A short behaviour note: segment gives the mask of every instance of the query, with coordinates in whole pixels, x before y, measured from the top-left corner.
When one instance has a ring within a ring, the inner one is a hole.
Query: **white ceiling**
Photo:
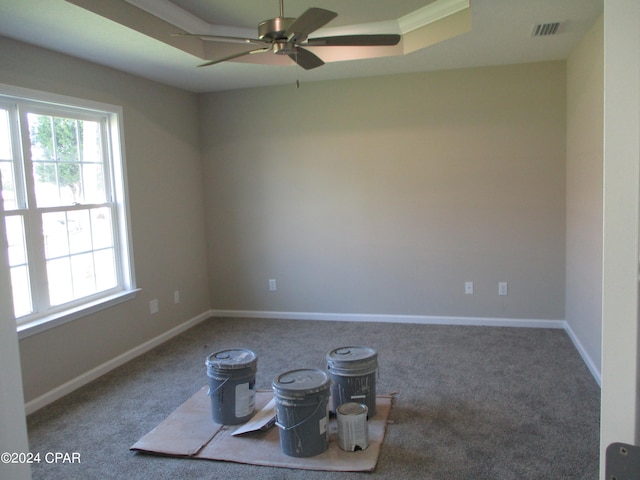
[[[565,59],[603,11],[603,0],[471,0],[472,31],[405,55],[328,63],[320,68],[306,71],[295,65],[283,66],[230,62],[197,69],[203,59],[64,0],[0,0],[0,35],[12,38],[78,57],[191,91],[204,92],[302,82],[448,69]],[[256,29],[259,21],[279,16],[279,0],[127,0],[138,5],[148,4],[147,10],[157,10],[156,15],[166,15],[167,7],[173,12],[174,24],[207,26],[237,35],[257,37]],[[330,28],[367,24],[365,30],[392,30],[396,20],[430,4],[434,0],[284,0],[285,16],[296,17],[312,6],[328,9],[340,14],[323,31],[332,33]],[[533,24],[562,21],[558,34],[547,37],[531,37]],[[91,0],[112,9],[132,6],[123,0]]]

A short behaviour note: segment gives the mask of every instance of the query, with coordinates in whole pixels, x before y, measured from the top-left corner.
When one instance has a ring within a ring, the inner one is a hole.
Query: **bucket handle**
[[[209,388],[207,394],[209,396],[213,395],[214,394],[228,382],[231,377],[227,377],[221,384],[212,391],[210,387]]]
[[[313,411],[308,417],[294,425],[288,427],[280,423],[276,417],[276,420],[275,425],[282,429],[286,431],[288,431],[297,427],[305,423],[312,418],[316,413],[320,407],[323,402],[319,402]]]

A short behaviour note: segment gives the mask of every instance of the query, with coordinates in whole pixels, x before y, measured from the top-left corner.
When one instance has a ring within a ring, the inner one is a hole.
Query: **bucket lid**
[[[349,403],[344,403],[340,405],[337,409],[337,413],[341,415],[347,416],[358,415],[366,415],[368,411],[368,407],[364,404],[353,402],[347,402]]]
[[[283,373],[276,377],[273,382],[273,387],[277,394],[287,394],[297,396],[315,393],[329,389],[330,385],[330,380],[327,374],[321,370],[313,369],[299,369]]]
[[[331,350],[326,357],[327,361],[330,365],[347,367],[356,364],[367,364],[371,363],[375,364],[377,361],[377,352],[372,348],[360,346],[348,346],[346,347],[341,347]]]
[[[236,348],[232,349],[222,350],[211,354],[207,357],[206,366],[217,369],[230,370],[254,367],[257,363],[257,357],[255,353],[247,349]]]

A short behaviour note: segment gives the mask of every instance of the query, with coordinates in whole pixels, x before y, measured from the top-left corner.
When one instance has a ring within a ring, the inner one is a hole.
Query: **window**
[[[15,315],[19,327],[39,325],[52,321],[56,324],[82,315],[86,308],[94,309],[105,302],[122,301],[123,295],[134,292],[133,270],[130,259],[125,198],[125,172],[120,147],[120,113],[119,108],[73,100],[75,104],[44,100],[0,94],[0,159],[1,187]]]

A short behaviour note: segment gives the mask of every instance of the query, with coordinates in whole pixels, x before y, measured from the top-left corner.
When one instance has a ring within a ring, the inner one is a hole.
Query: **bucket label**
[[[254,410],[255,400],[255,389],[248,383],[237,384],[235,390],[236,399],[235,406],[235,416],[239,418],[245,417],[252,414]]]
[[[330,415],[330,411],[329,402],[327,401],[325,416],[324,418],[320,419],[319,425],[320,429],[320,434],[323,435],[327,432]]]
[[[323,435],[327,432],[328,418],[329,418],[328,413],[327,415],[319,420],[319,430],[321,435]]]

